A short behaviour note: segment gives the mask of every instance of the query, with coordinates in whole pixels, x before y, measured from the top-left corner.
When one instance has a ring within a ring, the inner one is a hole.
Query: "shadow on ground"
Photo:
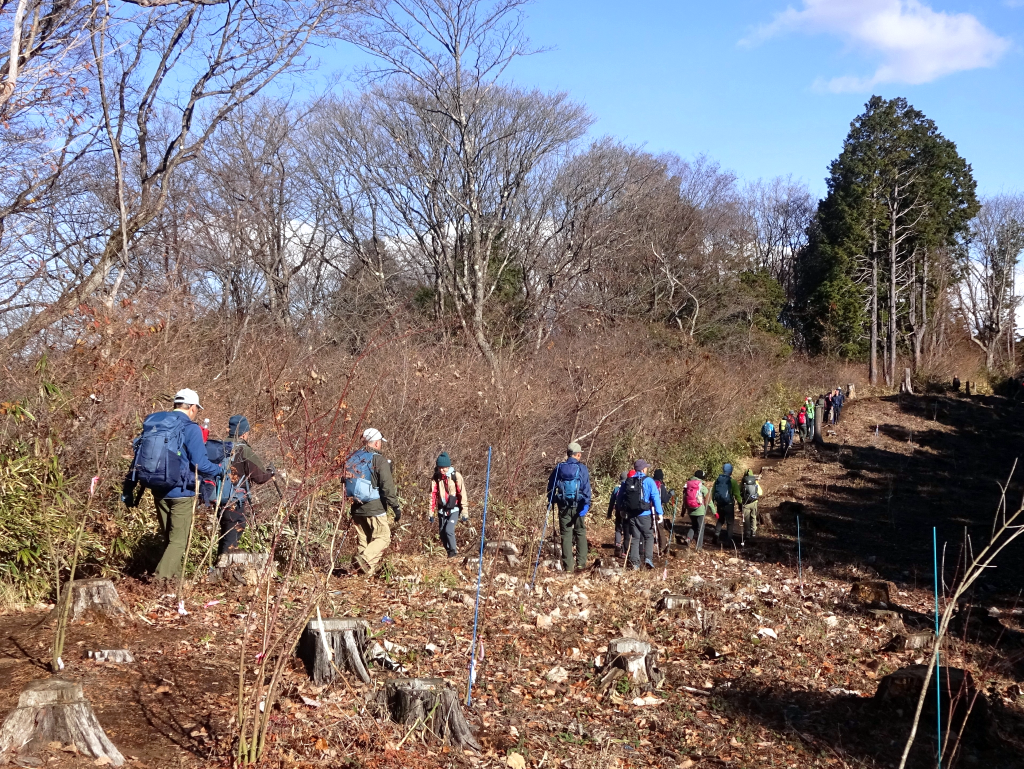
[[[1000,397],[900,396],[851,402],[838,435],[807,453],[811,463],[807,473],[792,485],[791,496],[804,504],[801,527],[803,553],[808,562],[843,579],[851,570],[867,571],[898,585],[929,586],[933,581],[932,530],[935,526],[947,586],[962,567],[966,539],[975,552],[988,542],[1001,497],[1000,485],[1007,482],[1016,459],[1024,456],[1024,405]],[[979,582],[977,594],[987,604],[1014,605],[1024,585],[1024,541],[1023,537],[1004,551],[994,568]],[[791,561],[789,541],[795,540],[796,526],[792,515],[774,515],[785,540],[764,550],[769,560]],[[1022,467],[1008,486],[1007,501],[1013,510],[1020,504],[1024,478]]]

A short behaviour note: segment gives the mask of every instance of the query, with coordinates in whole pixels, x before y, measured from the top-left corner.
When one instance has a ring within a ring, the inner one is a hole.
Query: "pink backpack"
[[[688,510],[694,510],[698,508],[702,505],[701,494],[702,482],[698,479],[689,479],[685,485],[685,505]]]

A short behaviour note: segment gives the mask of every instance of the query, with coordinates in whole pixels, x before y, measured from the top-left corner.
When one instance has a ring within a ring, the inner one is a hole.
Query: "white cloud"
[[[753,44],[787,32],[822,33],[835,35],[845,40],[851,50],[859,50],[879,56],[882,60],[874,74],[866,77],[849,75],[818,82],[830,91],[860,91],[884,83],[922,84],[955,72],[993,66],[1010,47],[1010,41],[995,34],[971,14],[936,11],[919,0],[803,0],[803,9],[789,8],[741,44]]]

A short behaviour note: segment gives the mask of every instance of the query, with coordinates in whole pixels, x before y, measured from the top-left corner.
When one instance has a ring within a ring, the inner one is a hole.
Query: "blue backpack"
[[[713,493],[716,503],[720,503],[728,505],[732,499],[731,494],[731,490],[730,477],[724,474],[720,474],[716,480],[713,489]]]
[[[364,449],[354,453],[345,464],[345,488],[346,496],[362,504],[380,499],[380,492],[372,483],[372,466],[373,452]]]
[[[762,428],[761,435],[762,433],[762,437],[769,439],[773,438],[775,434],[775,429],[773,424],[769,421],[767,421]]]
[[[567,479],[561,478],[561,469],[562,465],[560,463],[558,473],[556,474],[555,495],[557,500],[564,504],[571,504],[576,502],[579,496],[580,490],[580,483],[579,479],[580,469],[580,465],[576,464],[576,474],[571,478]]]
[[[185,485],[190,463],[183,452],[184,434],[188,419],[180,417],[174,412],[157,412],[146,417],[141,435],[134,440],[134,457],[130,471],[130,479],[158,492],[165,492]]]
[[[204,505],[215,507],[224,507],[230,502],[236,491],[233,486],[230,474],[230,463],[232,458],[233,442],[210,439],[205,444],[208,459],[221,468],[220,476],[210,476],[202,473],[199,477],[200,483],[199,492],[201,500]]]

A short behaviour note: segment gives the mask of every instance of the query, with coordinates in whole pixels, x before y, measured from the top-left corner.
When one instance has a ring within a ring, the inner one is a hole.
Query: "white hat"
[[[174,406],[181,406],[196,405],[201,411],[203,408],[200,404],[198,395],[193,389],[185,388],[178,391],[174,398]]]
[[[382,437],[382,433],[376,428],[367,428],[362,435],[363,441],[367,443],[378,441],[388,442]]]

